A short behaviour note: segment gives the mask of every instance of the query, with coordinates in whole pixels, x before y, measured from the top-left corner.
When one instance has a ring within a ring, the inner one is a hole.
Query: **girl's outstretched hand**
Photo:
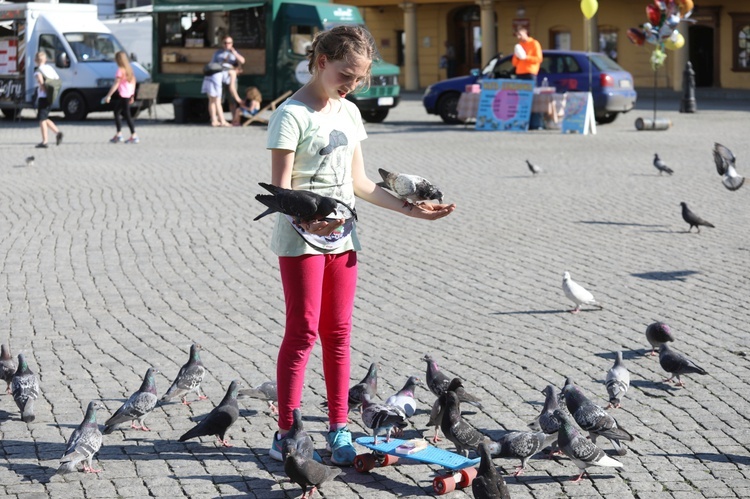
[[[302,228],[308,233],[323,237],[327,237],[328,236],[345,223],[345,219],[344,218],[336,220],[323,220],[307,222],[301,224]]]
[[[438,204],[422,202],[423,203],[416,203],[411,205],[410,209],[407,213],[409,216],[428,220],[436,220],[444,217],[453,212],[456,208],[456,204]]]

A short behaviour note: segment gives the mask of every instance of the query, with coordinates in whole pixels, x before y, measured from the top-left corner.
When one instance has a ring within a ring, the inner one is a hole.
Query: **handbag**
[[[210,76],[223,71],[223,68],[221,64],[216,62],[210,62],[204,66],[203,71],[204,76]]]

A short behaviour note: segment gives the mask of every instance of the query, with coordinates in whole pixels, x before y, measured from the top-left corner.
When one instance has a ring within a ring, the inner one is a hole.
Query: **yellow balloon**
[[[678,34],[676,40],[667,39],[664,44],[665,48],[672,50],[677,50],[683,47],[685,43],[684,35]]]
[[[597,0],[581,0],[580,8],[583,14],[587,19],[591,19],[596,13],[598,9],[598,4]]]

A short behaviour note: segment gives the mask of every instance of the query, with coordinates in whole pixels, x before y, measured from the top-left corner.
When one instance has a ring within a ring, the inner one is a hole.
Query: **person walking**
[[[35,62],[37,66],[34,75],[37,94],[36,104],[42,139],[42,142],[34,146],[37,148],[48,148],[48,129],[52,130],[56,135],[56,145],[61,145],[63,138],[63,134],[49,117],[49,113],[53,102],[54,96],[48,94],[48,88],[45,80],[60,80],[59,76],[52,66],[48,65],[46,52],[40,51],[35,56]]]
[[[116,134],[109,142],[116,143],[125,142],[135,144],[139,143],[139,139],[136,133],[131,113],[130,106],[133,103],[136,85],[136,79],[126,51],[119,51],[115,54],[115,58],[118,68],[115,75],[115,80],[104,99],[107,104],[114,100],[113,106],[116,129]],[[124,140],[121,130],[122,127],[121,116],[124,116],[130,131],[130,139]]]
[[[317,338],[321,340],[324,374],[328,404],[328,420],[327,447],[332,453],[331,461],[337,465],[351,465],[356,454],[347,425],[352,315],[357,277],[357,252],[360,248],[353,214],[349,208],[343,208],[323,220],[301,221],[280,214],[276,220],[270,248],[277,255],[286,308],[285,330],[277,358],[278,426],[269,453],[272,458],[282,460],[281,442],[293,424],[292,411],[300,406],[306,365]],[[343,25],[318,33],[312,43],[309,67],[312,78],[276,110],[269,123],[267,147],[271,152],[271,184],[282,188],[311,191],[338,199],[353,210],[356,197],[385,208],[416,218],[434,220],[447,216],[455,210],[455,204],[406,204],[377,185],[367,177],[360,142],[367,137],[358,107],[344,97],[368,82],[375,50],[374,39],[363,26]]]
[[[514,50],[514,54],[512,58],[512,63],[516,70],[516,77],[519,79],[534,80],[539,71],[543,58],[542,49],[540,43],[536,40],[528,35],[527,29],[523,27],[519,27],[516,32],[518,43]]]

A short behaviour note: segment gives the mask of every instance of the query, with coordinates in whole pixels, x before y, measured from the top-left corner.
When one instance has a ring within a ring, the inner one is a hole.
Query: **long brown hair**
[[[118,67],[122,68],[125,72],[125,77],[126,81],[131,83],[135,83],[136,79],[131,65],[128,56],[126,52],[122,51],[118,51],[115,55],[115,59],[117,63]]]

